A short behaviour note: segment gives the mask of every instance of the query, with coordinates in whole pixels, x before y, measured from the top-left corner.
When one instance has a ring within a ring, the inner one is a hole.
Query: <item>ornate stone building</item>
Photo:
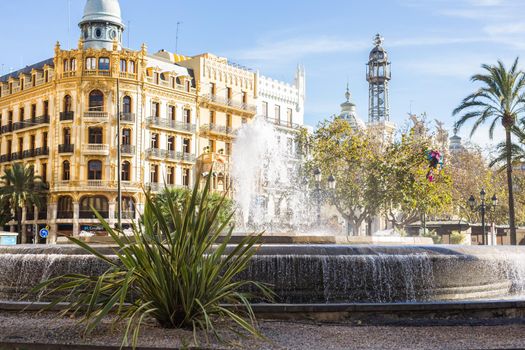
[[[144,44],[139,51],[123,48],[122,41],[124,27],[118,0],[87,0],[83,16],[79,24],[81,35],[77,49],[63,50],[57,42],[53,58],[0,77],[0,172],[18,162],[34,166],[35,170],[49,185],[49,194],[46,205],[41,208],[24,208],[22,242],[31,242],[37,229],[49,226],[51,244],[60,235],[78,235],[84,231],[96,234],[105,234],[90,208],[95,207],[111,225],[117,224],[117,182],[120,175],[122,189],[122,222],[125,229],[140,214],[144,200],[143,188],[159,191],[165,186],[187,187],[200,180],[213,167],[213,189],[226,192],[230,187],[229,171],[233,140],[237,129],[244,123],[250,123],[256,114],[257,80],[255,72],[208,53],[192,57],[177,55],[163,50],[151,55]],[[117,124],[120,124],[120,140],[117,139]],[[118,148],[121,155],[120,168],[118,164]],[[15,229],[15,222],[10,222],[11,231]]]

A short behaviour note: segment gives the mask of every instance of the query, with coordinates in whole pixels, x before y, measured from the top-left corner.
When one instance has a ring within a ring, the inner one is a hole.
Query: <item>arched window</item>
[[[73,201],[72,197],[68,196],[62,196],[58,198],[57,213],[57,217],[58,219],[62,219],[73,218]]]
[[[124,96],[123,99],[122,108],[122,112],[126,114],[132,113],[131,112],[131,98],[128,96]]]
[[[120,62],[120,71],[124,73],[128,72],[127,71],[127,61],[125,59],[121,59]]]
[[[130,164],[128,161],[124,161],[122,164],[121,173],[121,180],[124,181],[130,181]]]
[[[86,196],[81,199],[80,203],[79,212],[80,218],[97,218],[93,211],[96,210],[102,217],[107,218],[109,215],[109,204],[107,198],[103,196]]]
[[[64,112],[71,112],[72,108],[72,99],[70,95],[66,95],[64,98]]]
[[[69,128],[64,128],[63,131],[63,144],[66,145],[70,145],[71,143],[71,129]]]
[[[69,181],[70,179],[70,162],[67,160],[66,159],[63,163],[62,180],[65,181]]]
[[[88,180],[102,180],[102,162],[99,160],[92,160],[88,162]]]
[[[102,92],[98,90],[93,90],[89,95],[89,111],[103,111],[104,109],[104,96]]]
[[[68,72],[70,69],[69,65],[69,61],[66,59],[64,59],[63,62],[63,70],[64,72]]]
[[[130,73],[134,74],[135,72],[135,61],[129,61],[129,65],[128,69],[129,73]]]

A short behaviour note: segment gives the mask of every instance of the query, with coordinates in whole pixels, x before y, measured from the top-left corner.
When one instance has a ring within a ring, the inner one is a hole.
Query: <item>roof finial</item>
[[[382,46],[382,45],[384,41],[384,37],[383,37],[378,33],[377,33],[374,39],[374,43],[377,47]]]
[[[348,103],[350,100],[351,95],[349,89],[349,84],[347,79],[346,91],[345,96]]]

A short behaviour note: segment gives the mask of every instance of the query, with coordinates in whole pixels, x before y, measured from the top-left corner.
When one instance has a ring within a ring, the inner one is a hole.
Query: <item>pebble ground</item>
[[[260,331],[268,338],[270,342],[262,342],[251,339],[238,341],[230,332],[224,337],[234,343],[228,347],[211,340],[207,345],[203,334],[197,334],[201,346],[207,349],[245,349],[249,350],[298,349],[340,350],[355,349],[495,349],[525,349],[525,324],[458,326],[358,326],[344,323],[332,324],[320,324],[312,322],[301,322],[261,321]],[[3,344],[16,343],[41,343],[71,345],[91,345],[95,350],[96,346],[121,345],[122,326],[112,331],[107,320],[90,336],[82,337],[83,325],[78,324],[77,320],[65,317],[57,319],[56,314],[46,313],[39,314],[31,313],[0,312],[0,350]],[[166,330],[148,325],[143,328],[140,346],[170,349],[182,348],[192,344],[193,335],[191,331],[179,330]]]

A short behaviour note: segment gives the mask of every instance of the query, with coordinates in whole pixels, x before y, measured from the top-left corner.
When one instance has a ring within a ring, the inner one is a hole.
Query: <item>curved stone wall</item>
[[[277,294],[277,301],[286,303],[413,302],[447,300],[503,299],[514,297],[524,292],[525,278],[525,248],[517,247],[438,246],[365,246],[329,245],[264,245],[259,249],[248,270],[243,273],[243,277],[270,284]],[[0,300],[17,300],[35,285],[50,277],[72,272],[99,276],[108,266],[96,258],[85,254],[80,248],[69,246],[20,246],[0,248]],[[98,250],[111,256],[112,247],[100,246]],[[32,296],[33,300],[43,296]]]

